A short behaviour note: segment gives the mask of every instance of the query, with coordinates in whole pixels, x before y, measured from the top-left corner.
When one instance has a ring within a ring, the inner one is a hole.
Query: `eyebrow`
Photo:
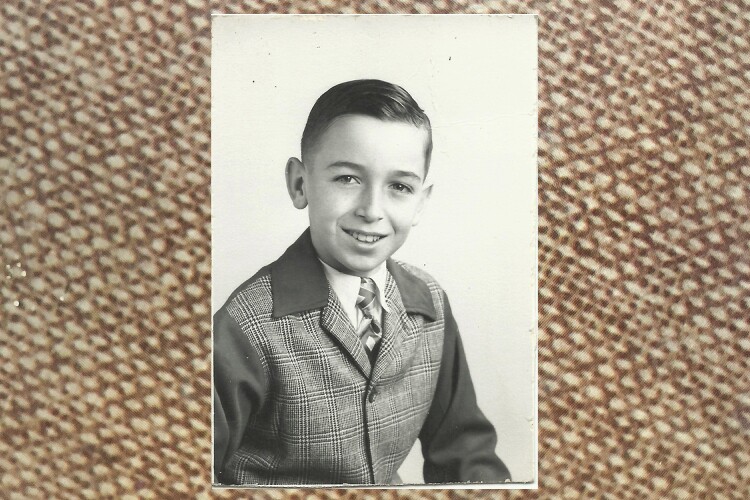
[[[361,171],[366,169],[363,165],[352,162],[346,161],[336,161],[326,166],[325,168],[347,167],[356,170]],[[390,173],[397,177],[408,177],[413,178],[419,181],[423,180],[420,175],[408,170],[397,170]]]
[[[345,161],[336,161],[326,166],[326,168],[345,167],[354,168],[352,169],[359,170],[363,170],[364,166],[356,163]]]

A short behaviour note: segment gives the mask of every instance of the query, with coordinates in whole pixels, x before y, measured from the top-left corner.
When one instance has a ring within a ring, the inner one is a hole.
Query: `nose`
[[[375,222],[384,218],[383,196],[381,191],[374,187],[364,191],[359,201],[358,207],[355,211],[355,215],[363,219],[368,222]]]

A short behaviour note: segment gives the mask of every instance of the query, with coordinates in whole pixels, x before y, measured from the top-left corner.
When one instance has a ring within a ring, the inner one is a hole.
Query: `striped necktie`
[[[364,316],[357,330],[364,345],[368,353],[372,356],[373,350],[381,338],[381,329],[379,320],[375,317],[376,313],[377,287],[374,281],[370,278],[362,278],[356,305],[362,312]]]

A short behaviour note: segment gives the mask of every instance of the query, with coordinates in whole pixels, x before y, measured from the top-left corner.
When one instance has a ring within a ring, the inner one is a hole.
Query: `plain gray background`
[[[404,86],[432,120],[434,149],[428,181],[435,185],[421,222],[394,257],[423,267],[439,281],[448,294],[462,336],[480,407],[497,428],[497,453],[509,467],[515,482],[536,482],[537,165],[537,21],[535,16],[480,15],[438,16],[214,16],[212,32],[212,311],[221,306],[232,290],[262,267],[276,259],[308,226],[307,212],[294,209],[285,189],[284,168],[289,156],[299,156],[299,142],[309,110],[319,95],[337,83],[358,78],[378,78]],[[418,442],[399,473],[406,483],[422,483],[421,455]]]

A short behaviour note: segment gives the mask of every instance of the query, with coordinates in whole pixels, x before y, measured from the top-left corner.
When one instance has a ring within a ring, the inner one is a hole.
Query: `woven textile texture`
[[[210,12],[539,12],[539,206],[539,490],[510,492],[424,491],[428,498],[595,498],[747,498],[750,493],[750,139],[750,4],[740,1],[669,0],[639,4],[626,0],[607,2],[405,2],[398,0],[283,2],[250,0],[243,3],[147,1],[20,2],[9,0],[0,3],[0,296],[0,423],[0,496],[7,498],[228,498],[248,496],[247,492],[210,490]],[[355,498],[413,498],[421,494],[407,491],[302,490],[257,491],[257,498]]]

